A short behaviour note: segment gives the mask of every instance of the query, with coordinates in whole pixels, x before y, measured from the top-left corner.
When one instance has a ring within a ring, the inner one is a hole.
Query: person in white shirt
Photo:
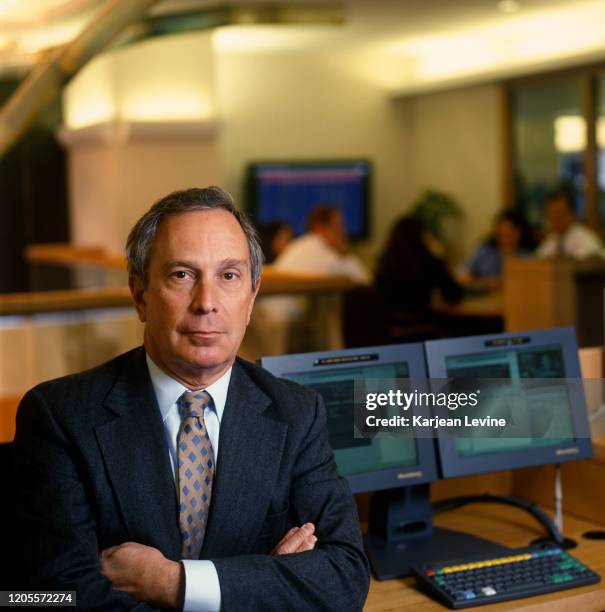
[[[337,207],[329,205],[318,205],[312,209],[307,219],[308,233],[290,241],[274,262],[273,267],[277,270],[284,272],[306,274],[343,276],[363,285],[370,283],[370,274],[361,261],[350,251],[342,213]],[[252,327],[263,354],[279,354],[291,351],[300,352],[307,349],[299,343],[300,339],[314,333],[308,329],[307,321],[311,319],[316,323],[318,319],[331,318],[336,305],[324,303],[322,312],[315,312],[312,316],[308,314],[309,303],[306,297],[296,296],[267,296],[258,300]]]
[[[543,258],[564,257],[570,257],[576,259],[585,259],[589,257],[602,255],[603,244],[595,232],[578,221],[573,206],[570,196],[565,189],[559,189],[549,195],[546,201],[546,217],[550,231],[537,248],[536,255]]]
[[[358,258],[350,252],[349,246],[342,213],[337,207],[328,205],[318,205],[310,212],[307,222],[309,232],[290,242],[284,250],[275,261],[274,267],[279,270],[291,272],[345,276],[361,284],[367,284],[370,280],[369,272]]]

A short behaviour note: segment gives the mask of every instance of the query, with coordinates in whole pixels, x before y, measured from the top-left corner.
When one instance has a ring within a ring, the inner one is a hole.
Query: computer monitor
[[[490,396],[481,402],[479,416],[505,417],[507,425],[496,433],[481,435],[481,429],[477,427],[469,438],[453,435],[445,429],[438,431],[438,451],[441,477],[446,478],[548,464],[555,464],[592,457],[592,446],[585,399],[582,385],[575,331],[571,326],[551,329],[429,341],[425,343],[428,368],[431,379],[448,379],[472,381],[483,379],[492,384]],[[516,401],[510,401],[510,385],[504,385],[500,395],[497,388],[504,378],[519,383]]]
[[[320,204],[332,205],[341,210],[348,236],[353,240],[365,238],[369,235],[369,215],[371,164],[366,160],[333,160],[331,161],[259,162],[250,164],[247,169],[246,178],[246,195],[247,205],[255,222],[260,226],[276,221],[288,223],[294,230],[295,235],[300,235],[307,231],[306,220],[310,210]]]
[[[277,376],[289,379],[312,388],[320,393],[326,405],[329,438],[340,474],[346,477],[353,492],[358,493],[401,487],[404,483],[410,485],[430,482],[437,478],[434,447],[432,439],[395,436],[363,438],[354,436],[354,381],[372,378],[379,379],[426,379],[423,344],[418,343],[413,344],[371,347],[360,349],[350,349],[261,358],[261,365]]]

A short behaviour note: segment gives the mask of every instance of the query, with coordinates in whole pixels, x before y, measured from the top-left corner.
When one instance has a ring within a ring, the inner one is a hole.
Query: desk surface
[[[511,547],[525,546],[533,539],[544,534],[532,517],[514,508],[477,504],[444,513],[435,518],[435,525],[463,531],[469,531]],[[535,597],[515,600],[470,609],[480,609],[492,612],[513,611],[520,612],[602,612],[605,608],[605,578],[597,585],[571,589]],[[447,609],[416,588],[414,579],[407,578],[380,582],[372,579],[369,595],[364,610],[368,612],[383,612],[399,610],[412,610],[420,612],[442,611]],[[564,525],[566,535],[575,538],[580,545],[569,552],[604,577],[605,575],[605,540],[588,540],[581,538],[581,534],[589,529],[604,528],[573,517],[566,517]]]
[[[457,304],[450,304],[437,300],[433,306],[434,310],[440,313],[453,317],[462,317],[493,318],[502,317],[504,313],[502,293],[498,291],[485,294],[471,295],[465,296],[462,301]]]

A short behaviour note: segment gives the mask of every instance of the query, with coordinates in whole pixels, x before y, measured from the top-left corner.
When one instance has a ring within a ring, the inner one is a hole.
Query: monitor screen
[[[284,377],[313,388],[321,394],[326,405],[329,439],[332,447],[335,452],[341,475],[345,476],[390,468],[414,466],[418,464],[418,456],[415,441],[411,438],[403,440],[392,437],[388,438],[353,438],[354,396],[354,380],[362,378],[407,378],[409,374],[408,363],[403,362],[384,365],[372,365],[348,368],[344,367],[325,371],[289,372],[284,373]]]
[[[577,346],[573,327],[433,341],[425,343],[430,378],[472,381],[479,379],[488,379],[490,384],[477,411],[472,416],[481,417],[503,418],[507,425],[495,434],[482,434],[481,427],[475,428],[471,437],[452,436],[447,432],[440,432],[438,445],[443,477],[455,476],[559,462],[592,456],[585,400],[581,383]],[[511,401],[511,386],[506,380],[523,381],[515,401]]]
[[[422,344],[344,350],[335,352],[324,352],[263,358],[260,364],[274,374],[313,388],[323,397],[326,408],[329,440],[341,475],[347,477],[354,492],[371,491],[434,480],[436,476],[433,440],[399,436],[375,436],[371,438],[362,438],[354,436],[354,388],[356,380],[373,378],[378,379],[395,379],[422,378],[426,376]]]
[[[297,235],[307,232],[306,220],[310,211],[319,204],[332,205],[338,207],[342,212],[348,236],[353,240],[367,237],[369,233],[368,218],[371,167],[368,161],[353,161],[299,162],[252,163],[247,167],[247,192],[248,208],[258,226],[277,221],[288,223]]]

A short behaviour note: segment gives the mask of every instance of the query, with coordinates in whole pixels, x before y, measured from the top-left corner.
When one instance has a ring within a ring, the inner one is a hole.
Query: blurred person
[[[318,205],[312,209],[307,218],[308,232],[290,242],[279,257],[275,261],[274,265],[276,269],[288,272],[345,276],[361,284],[369,284],[370,274],[362,263],[350,250],[342,213],[337,207],[329,205]]]
[[[284,250],[293,237],[293,229],[289,224],[279,221],[273,221],[265,224],[259,227],[259,237],[264,256],[265,263],[272,264],[275,260]]]
[[[465,286],[492,290],[501,288],[504,258],[513,255],[522,256],[531,253],[532,245],[528,230],[523,217],[517,210],[507,210],[502,212],[496,217],[495,228],[488,240],[483,241],[464,265],[460,280]]]
[[[433,292],[438,291],[446,303],[458,303],[464,294],[462,288],[451,274],[443,256],[443,248],[420,219],[410,216],[404,216],[397,221],[392,230],[384,250],[379,258],[375,278],[375,286],[385,299],[395,319],[412,322],[435,320],[431,307]]]
[[[308,232],[290,242],[274,262],[273,268],[281,272],[300,274],[344,276],[361,285],[369,283],[370,275],[360,260],[350,252],[347,236],[341,211],[337,207],[323,204],[313,208],[307,218]],[[334,313],[337,309],[337,303],[328,295],[320,303],[315,303],[316,310],[312,312],[312,304],[305,295],[263,296],[258,304],[253,321],[252,332],[256,338],[262,339],[263,353],[268,355],[313,350],[314,333],[319,328],[318,321],[324,321],[326,326],[335,325]]]
[[[262,256],[254,229],[227,193],[215,186],[172,193],[155,204],[133,227],[127,242],[129,285],[139,318],[144,324],[144,345],[88,371],[43,383],[26,393],[19,407],[14,445],[19,509],[19,543],[27,589],[75,590],[77,607],[88,610],[175,609],[240,611],[313,609],[361,610],[370,581],[354,501],[346,483],[338,474],[328,439],[325,408],[317,392],[277,378],[261,368],[236,357],[259,289]]]
[[[546,219],[550,231],[539,245],[536,251],[536,255],[543,258],[566,257],[577,259],[583,259],[593,256],[601,255],[603,246],[601,240],[595,232],[577,220],[572,198],[568,188],[560,187],[546,197]]]

